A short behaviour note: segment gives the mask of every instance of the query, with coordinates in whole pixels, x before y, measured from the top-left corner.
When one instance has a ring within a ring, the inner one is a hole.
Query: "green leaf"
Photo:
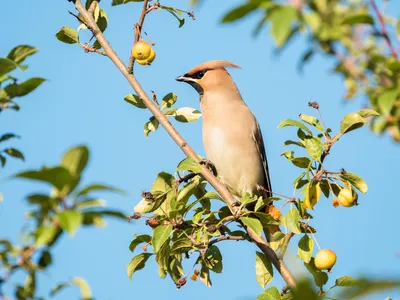
[[[63,156],[61,162],[61,166],[65,167],[66,169],[70,171],[70,174],[74,176],[74,177],[79,176],[85,168],[89,159],[89,151],[87,147],[85,146],[79,146],[69,149]]]
[[[69,235],[73,236],[76,231],[82,223],[83,217],[81,213],[77,211],[67,210],[58,214],[59,224],[60,222],[60,227],[69,233]]]
[[[272,265],[271,263],[263,253],[257,251],[256,254],[256,261],[255,265],[256,269],[256,279],[259,284],[263,288],[271,282],[273,278],[273,270]]]
[[[319,182],[315,183],[316,182],[310,182],[305,188],[304,204],[305,207],[313,210],[314,206],[318,203],[320,197],[321,191],[320,184]]]
[[[296,166],[300,168],[308,168],[310,166],[311,162],[311,160],[309,158],[305,157],[297,157],[292,159],[291,158],[291,162]]]
[[[368,190],[368,187],[366,183],[362,178],[355,174],[354,173],[346,172],[346,174],[341,174],[339,175],[342,179],[347,181],[355,187],[361,192],[365,194]]]
[[[236,21],[243,18],[256,10],[260,7],[261,2],[259,1],[249,1],[249,2],[242,5],[236,7],[232,10],[227,13],[222,19],[221,22],[224,23],[228,23]]]
[[[389,290],[394,289],[400,289],[400,282],[397,278],[395,279],[390,279],[372,280],[367,278],[357,279],[357,280],[354,286],[346,288],[341,290],[341,292],[337,294],[336,298],[341,299],[359,299],[374,298],[372,297],[367,297],[374,293],[381,292],[388,293]]]
[[[279,241],[286,236],[283,232],[279,231],[276,232],[272,235],[270,239],[272,243],[273,242],[277,242]]]
[[[264,291],[264,293],[257,296],[257,300],[281,300],[282,298],[278,289],[276,288],[278,287],[273,286]]]
[[[285,223],[289,231],[295,234],[300,234],[301,232],[299,222],[299,213],[297,209],[293,208],[291,208],[285,217]]]
[[[85,280],[81,278],[77,277],[73,277],[71,281],[72,284],[74,284],[79,287],[81,292],[81,296],[83,300],[88,300],[92,299],[92,295],[91,290],[89,286]]]
[[[21,84],[13,83],[5,87],[6,92],[10,98],[19,97],[25,96],[33,91],[42,84],[45,80],[46,79],[42,78],[36,77],[38,78],[31,78]]]
[[[108,25],[108,19],[106,13],[103,9],[100,9],[98,19],[97,18],[96,22],[101,32],[104,32],[106,29]]]
[[[278,128],[282,128],[288,126],[292,126],[297,127],[309,133],[311,133],[311,130],[305,126],[302,122],[296,120],[290,119],[284,119],[278,126]]]
[[[8,59],[13,61],[18,64],[22,63],[28,56],[32,55],[37,52],[38,52],[38,49],[35,48],[28,45],[20,45],[18,46],[17,46],[10,51],[7,57]]]
[[[176,253],[183,253],[189,251],[193,246],[193,244],[186,236],[184,237],[174,241],[173,242],[171,246],[171,252]]]
[[[183,107],[176,110],[174,117],[177,121],[186,123],[187,122],[193,122],[197,120],[201,117],[201,115],[200,111],[194,109],[189,107]]]
[[[127,94],[129,95],[125,96],[124,100],[129,103],[137,107],[142,109],[146,109],[147,107],[144,103],[142,99],[138,96],[133,94]]]
[[[281,6],[273,10],[270,15],[271,28],[271,32],[277,44],[278,48],[282,47],[286,42],[290,36],[291,32],[292,24],[297,18],[297,13],[295,8],[290,5],[285,6]]]
[[[192,158],[185,158],[179,163],[177,167],[177,171],[189,171],[195,173],[200,173],[202,168],[200,164]]]
[[[311,158],[318,161],[320,160],[322,153],[323,145],[320,139],[316,137],[311,137],[307,136],[304,140],[307,151]]]
[[[168,93],[170,94],[165,95],[162,100],[161,105],[161,109],[164,110],[164,109],[172,107],[176,102],[177,100],[177,95],[173,93]]]
[[[42,227],[38,227],[35,233],[35,246],[38,247],[42,245],[47,245],[52,243],[58,232],[58,229],[54,226],[40,226]]]
[[[78,33],[70,27],[66,26],[63,26],[56,34],[57,39],[64,43],[71,44],[77,43],[79,39],[78,38]]]
[[[18,66],[14,61],[4,58],[0,58],[0,76],[4,76],[3,75],[8,73],[17,68]]]
[[[365,118],[373,116],[379,116],[380,114],[375,111],[371,109],[363,109],[358,111],[357,110],[357,115],[358,113],[361,117]]]
[[[149,257],[153,255],[154,254],[148,253],[141,253],[133,258],[130,262],[127,267],[127,272],[129,279],[132,279],[132,276],[135,272],[140,270],[144,268],[145,266],[145,264]]]
[[[335,285],[338,286],[353,286],[357,284],[357,280],[352,278],[352,277],[347,276],[343,276],[337,279],[336,278]]]
[[[123,190],[112,186],[101,184],[92,184],[83,188],[77,195],[77,197],[79,196],[83,196],[89,194],[90,192],[97,191],[105,191],[114,192],[118,193],[122,195],[126,195],[126,192]]]
[[[172,232],[173,226],[171,225],[160,225],[153,230],[152,244],[154,251],[154,252],[158,252],[163,244],[167,241],[170,236]]]
[[[149,243],[151,240],[151,236],[147,235],[144,234],[144,235],[135,236],[135,237],[131,242],[129,246],[130,251],[133,252],[138,245],[142,243]]]
[[[77,203],[73,206],[75,209],[80,210],[97,207],[104,207],[106,206],[106,202],[104,200],[94,199],[87,199],[89,200],[84,200]]]
[[[161,6],[158,7],[161,9],[163,9],[167,11],[171,14],[178,20],[179,24],[179,28],[181,28],[184,24],[186,19],[178,17],[182,14],[182,12],[174,8],[175,7],[161,5]]]
[[[46,268],[52,264],[52,257],[50,251],[46,250],[43,250],[41,254],[38,261],[38,265],[42,268]]]
[[[214,246],[209,247],[206,252],[203,258],[203,261],[207,268],[216,273],[221,273],[223,269],[222,258],[219,248],[213,245]]]
[[[324,129],[322,125],[318,119],[316,117],[303,114],[301,114],[298,116],[302,119],[301,120],[309,124],[314,127],[319,131],[322,133],[324,133]]]
[[[12,133],[6,133],[8,134],[4,134],[0,136],[0,142],[3,142],[13,138],[20,138],[20,137]]]
[[[372,25],[374,24],[374,20],[373,17],[367,14],[354,14],[356,15],[347,16],[342,22],[342,24],[354,25],[357,24],[368,24]]]
[[[378,105],[382,112],[385,116],[389,116],[395,102],[399,94],[397,89],[390,89],[388,90],[387,90],[379,96],[378,101]]]
[[[340,126],[340,130],[342,134],[344,134],[356,129],[361,128],[365,123],[365,121],[363,117],[362,117],[357,113],[349,113],[351,114],[347,114],[341,122]]]
[[[243,223],[246,226],[252,229],[257,235],[261,235],[263,228],[263,227],[261,223],[258,219],[247,217],[240,217],[240,219]]]
[[[149,133],[157,130],[159,126],[159,122],[158,121],[153,115],[152,117],[150,117],[149,121],[144,124],[144,133],[147,138],[148,138]]]
[[[13,176],[15,177],[22,178],[33,180],[43,181],[49,183],[55,187],[59,190],[63,189],[63,187],[70,183],[73,179],[69,171],[63,167],[56,167],[52,168],[44,167],[40,171],[33,170],[19,173]]]
[[[313,239],[309,237],[310,236],[306,234],[299,240],[298,245],[298,254],[299,256],[304,262],[309,263],[311,259],[313,250]]]
[[[24,161],[24,155],[18,150],[14,148],[8,148],[4,150],[4,153],[8,154],[8,155],[13,157],[18,158]]]
[[[320,287],[324,286],[328,281],[328,277],[327,273],[323,272],[316,268],[315,264],[314,263],[314,258],[311,258],[309,263],[305,263],[304,261],[304,264],[307,269],[312,275],[314,277],[314,281],[317,286]]]

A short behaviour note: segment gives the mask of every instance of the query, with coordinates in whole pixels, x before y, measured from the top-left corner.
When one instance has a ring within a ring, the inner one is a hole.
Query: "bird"
[[[201,64],[193,68],[183,75],[176,78],[177,81],[188,83],[197,91],[200,97],[200,105],[203,119],[202,128],[202,137],[207,159],[215,166],[219,179],[227,188],[234,197],[240,199],[247,193],[251,196],[271,197],[272,189],[264,142],[261,130],[258,121],[243,99],[239,90],[226,68],[240,68],[240,66],[226,60],[213,60]]]

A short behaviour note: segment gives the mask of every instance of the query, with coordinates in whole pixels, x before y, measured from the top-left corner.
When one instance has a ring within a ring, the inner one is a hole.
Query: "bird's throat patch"
[[[187,83],[191,85],[199,94],[199,95],[203,95],[204,93],[204,91],[202,87],[197,83],[193,81],[187,81]]]

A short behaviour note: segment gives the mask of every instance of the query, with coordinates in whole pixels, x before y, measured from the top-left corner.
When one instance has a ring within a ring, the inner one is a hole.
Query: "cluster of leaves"
[[[12,49],[5,58],[0,57],[0,112],[10,109],[17,111],[21,108],[16,102],[15,99],[19,97],[25,96],[32,92],[46,80],[37,76],[32,78],[20,83],[18,79],[10,73],[17,69],[24,71],[28,70],[28,66],[23,64],[26,58],[34,54],[38,51],[37,49],[28,45],[19,45]],[[8,147],[4,149],[0,149],[0,156],[1,166],[4,167],[6,163],[6,156],[9,156],[24,160],[24,155],[17,148]],[[0,144],[12,139],[19,138],[19,136],[13,133],[5,133],[0,136]]]
[[[51,167],[45,166],[37,170],[30,170],[16,174],[14,177],[43,182],[51,186],[51,193],[36,193],[27,196],[26,200],[32,208],[26,215],[27,223],[22,232],[24,241],[22,245],[16,244],[9,240],[0,240],[0,272],[5,275],[0,278],[0,288],[7,283],[9,278],[18,271],[26,273],[26,284],[17,284],[15,292],[16,299],[39,299],[36,295],[36,280],[39,272],[44,272],[52,263],[52,249],[65,233],[73,235],[80,226],[105,226],[104,217],[111,217],[121,219],[127,219],[122,213],[115,210],[107,209],[105,201],[92,195],[96,192],[108,191],[122,193],[124,192],[116,188],[101,184],[91,184],[80,188],[81,177],[89,158],[89,150],[84,146],[77,146],[67,151],[63,156],[59,165]],[[58,285],[53,291],[52,296],[64,287],[74,284],[80,287],[84,299],[91,299],[90,289],[82,278],[74,278],[71,282]]]
[[[173,107],[177,100],[177,95],[173,93],[169,93],[162,98],[161,105],[158,101],[154,93],[153,99],[163,112],[166,116],[171,117],[180,122],[186,123],[189,122],[193,122],[199,119],[201,115],[199,111],[189,107],[173,108]],[[143,109],[147,109],[146,105],[145,105],[138,95],[130,94],[125,96],[124,100],[129,103],[139,108]],[[153,115],[144,125],[144,133],[147,138],[149,133],[157,130],[159,125],[158,121]]]
[[[344,134],[361,127],[366,123],[366,118],[377,115],[373,110],[362,110],[345,116],[341,123],[340,130],[335,136],[331,134],[331,129],[325,127],[317,117],[301,114],[300,121],[288,119],[282,121],[279,127],[293,126],[297,128],[298,141],[287,141],[285,145],[298,147],[304,151],[304,156],[295,157],[293,150],[282,154],[294,165],[304,170],[293,183],[295,190],[300,190],[301,198],[281,196],[264,199],[260,196],[251,197],[247,194],[242,197],[239,209],[234,215],[218,194],[206,190],[207,183],[199,174],[202,166],[191,158],[186,158],[178,164],[175,177],[171,174],[164,172],[159,173],[149,192],[144,192],[142,200],[135,206],[131,219],[146,219],[146,224],[153,229],[151,234],[135,235],[129,247],[133,253],[143,243],[140,253],[134,256],[126,268],[130,279],[134,273],[144,268],[148,259],[153,256],[157,262],[160,277],[165,278],[168,274],[179,289],[190,275],[192,280],[199,278],[206,286],[211,286],[210,272],[221,273],[223,269],[223,256],[216,244],[228,240],[241,241],[250,241],[246,231],[247,226],[261,236],[264,229],[283,225],[287,233],[277,231],[269,237],[269,246],[280,255],[284,255],[292,236],[299,235],[298,254],[303,261],[306,269],[310,272],[319,291],[315,292],[312,286],[300,287],[295,291],[286,290],[283,297],[276,287],[270,287],[258,299],[292,299],[310,289],[314,295],[323,296],[337,286],[357,286],[362,282],[348,277],[339,278],[333,287],[324,291],[324,286],[328,281],[328,273],[317,269],[313,259],[315,229],[308,224],[312,217],[309,212],[317,203],[322,192],[326,197],[337,196],[340,190],[348,185],[363,193],[367,192],[367,186],[363,179],[351,172],[329,172],[323,166],[323,162],[330,149]],[[274,273],[271,261],[262,252],[255,252],[256,281],[264,288],[272,281]],[[185,260],[192,261],[193,265],[188,272],[184,272]],[[275,203],[284,202],[279,210],[271,202]],[[285,214],[282,210],[289,204]],[[311,104],[317,108],[316,103]]]
[[[368,98],[370,107],[380,113],[380,117],[375,117],[371,123],[371,130],[378,134],[388,132],[396,142],[400,142],[400,92],[399,88],[400,68],[397,51],[398,47],[398,39],[396,35],[400,36],[400,19],[382,14],[373,0],[368,4],[363,0],[350,1],[328,0],[289,1],[282,5],[282,1],[272,0],[250,0],[230,11],[223,17],[222,22],[229,23],[243,18],[255,11],[262,11],[263,15],[255,30],[255,35],[266,25],[270,25],[271,34],[276,42],[278,51],[283,49],[293,39],[298,36],[304,36],[309,46],[300,59],[300,68],[316,54],[323,54],[334,60],[336,65],[333,71],[343,76],[346,89],[345,99],[350,100],[358,94]]]

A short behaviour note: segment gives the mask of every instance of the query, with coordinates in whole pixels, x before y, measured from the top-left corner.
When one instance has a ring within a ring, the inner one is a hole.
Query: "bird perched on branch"
[[[228,61],[214,60],[202,64],[192,69],[182,76],[175,79],[189,84],[200,94],[200,102],[203,118],[203,141],[208,159],[214,164],[219,178],[233,195],[240,198],[247,192],[251,195],[262,195],[269,198],[272,190],[263,138],[259,125],[254,115],[244,101],[234,81],[225,68],[241,68],[237,65]],[[257,187],[262,186],[263,192]]]

